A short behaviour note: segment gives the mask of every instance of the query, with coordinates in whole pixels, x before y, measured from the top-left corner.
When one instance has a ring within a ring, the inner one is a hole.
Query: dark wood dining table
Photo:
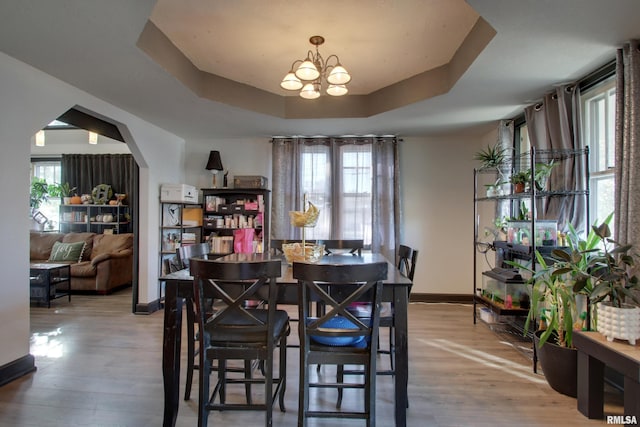
[[[193,301],[193,280],[187,269],[160,277],[165,283],[163,350],[164,412],[163,427],[174,427],[177,419],[180,395],[180,365],[182,314],[184,300]],[[406,427],[408,369],[408,298],[411,281],[399,273],[393,264],[389,262],[388,275],[383,287],[383,301],[393,303],[396,325],[394,329],[396,354],[395,363],[395,426]],[[278,303],[297,305],[297,282],[292,275],[292,267],[282,259],[282,274],[277,280],[280,291]],[[373,253],[363,253],[362,255],[340,254],[322,257],[318,264],[348,264],[387,261],[382,255]],[[266,254],[231,254],[216,260],[216,262],[248,262],[260,260],[281,259],[281,256]]]

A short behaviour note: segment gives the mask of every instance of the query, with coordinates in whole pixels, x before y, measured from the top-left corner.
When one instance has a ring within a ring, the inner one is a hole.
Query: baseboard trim
[[[30,354],[22,357],[0,367],[0,387],[20,377],[30,373],[36,371],[35,360],[34,356]]]
[[[456,303],[469,304],[473,303],[473,295],[467,294],[447,294],[425,293],[411,293],[410,298],[410,302],[440,303]]]
[[[140,303],[136,304],[135,314],[146,315],[151,314],[161,309],[162,307],[160,300],[155,300],[148,303]]]

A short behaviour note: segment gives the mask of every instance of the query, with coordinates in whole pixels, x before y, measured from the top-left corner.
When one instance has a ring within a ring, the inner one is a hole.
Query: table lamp
[[[212,171],[213,177],[213,188],[217,188],[217,175],[218,171],[222,171],[224,169],[221,160],[220,151],[210,151],[210,153],[206,167],[206,169]]]

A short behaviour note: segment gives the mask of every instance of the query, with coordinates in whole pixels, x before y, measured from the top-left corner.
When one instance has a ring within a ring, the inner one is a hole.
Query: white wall
[[[0,248],[0,269],[3,273],[3,283],[0,287],[0,348],[0,367],[29,354],[29,296],[28,277],[29,249],[28,231],[29,155],[34,133],[76,104],[127,126],[120,129],[140,167],[140,219],[139,247],[140,303],[150,302],[158,298],[158,291],[159,207],[159,187],[161,182],[179,182],[183,180],[184,144],[183,140],[126,112],[85,93],[10,57],[0,52],[0,144],[3,154],[0,159],[0,197],[11,202],[4,204],[0,233],[5,244]]]
[[[417,293],[454,294],[472,294],[473,268],[473,168],[478,165],[473,161],[474,153],[487,144],[486,140],[495,141],[495,133],[480,137],[473,137],[466,135],[450,135],[439,138],[406,138],[400,145],[401,190],[403,203],[402,231],[399,242],[420,250],[412,292]]]
[[[186,144],[184,169],[185,168],[185,183],[201,188],[212,188],[213,174],[205,169],[210,150],[219,150],[223,166],[228,172],[228,182],[231,187],[233,183],[233,177],[237,175],[256,175],[271,178],[271,147],[269,136],[259,139],[254,138],[234,139],[188,140]],[[222,187],[223,172],[218,172],[218,187]]]

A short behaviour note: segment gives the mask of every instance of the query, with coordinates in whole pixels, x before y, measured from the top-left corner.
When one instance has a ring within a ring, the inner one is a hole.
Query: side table
[[[578,388],[577,405],[580,412],[589,418],[602,419],[604,415],[603,407],[604,393],[604,368],[607,364],[624,376],[624,415],[638,419],[640,415],[640,345],[631,346],[628,342],[618,341],[609,342],[600,332],[590,332],[574,331],[573,342],[578,352],[577,368],[578,372]]]
[[[30,263],[30,298],[31,302],[40,303],[46,303],[47,307],[50,308],[51,300],[62,297],[67,296],[69,303],[71,299],[70,276],[70,265],[66,264],[44,263]]]

